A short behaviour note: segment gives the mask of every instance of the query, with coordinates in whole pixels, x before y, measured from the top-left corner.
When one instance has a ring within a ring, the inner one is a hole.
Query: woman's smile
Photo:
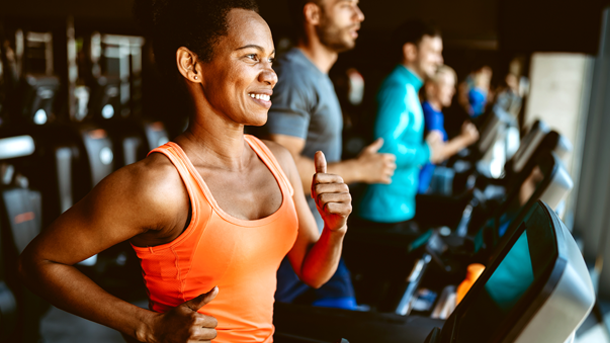
[[[269,90],[265,92],[252,92],[247,94],[250,99],[259,105],[264,107],[264,108],[268,109],[270,108],[272,103],[271,103],[270,99],[271,95]]]

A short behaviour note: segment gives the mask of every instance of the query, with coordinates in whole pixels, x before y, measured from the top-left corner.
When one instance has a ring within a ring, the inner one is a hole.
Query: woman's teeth
[[[270,100],[270,95],[262,94],[257,94],[251,93],[248,95],[255,99],[258,99],[268,101]]]

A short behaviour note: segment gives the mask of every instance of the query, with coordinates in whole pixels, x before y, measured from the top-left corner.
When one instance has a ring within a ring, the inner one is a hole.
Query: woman
[[[339,176],[327,174],[323,154],[317,153],[312,194],[326,223],[320,238],[304,197],[298,173],[290,154],[278,145],[243,135],[244,125],[264,125],[270,104],[269,97],[277,80],[271,66],[274,49],[269,27],[258,14],[253,0],[173,0],[139,4],[139,12],[151,17],[155,57],[158,64],[187,88],[193,107],[189,128],[173,142],[156,149],[144,160],[121,169],[104,179],[91,193],[60,217],[27,247],[19,260],[22,278],[31,288],[60,308],[115,329],[141,342],[273,342],[272,312],[276,270],[286,253],[302,280],[315,288],[327,281],[336,269],[352,201],[347,187]],[[110,295],[74,268],[74,264],[115,244],[128,239],[140,257],[152,311],[139,308]]]
[[[425,100],[422,105],[426,133],[434,131],[439,133],[444,143],[440,149],[440,160],[444,161],[456,154],[461,150],[476,142],[480,136],[474,124],[468,121],[463,123],[459,135],[449,140],[444,124],[444,115],[442,110],[451,106],[452,100],[455,93],[455,86],[457,79],[457,75],[453,69],[446,65],[441,65],[433,76],[424,83],[424,94]],[[421,169],[419,175],[418,193],[423,194],[428,193],[435,170],[435,164],[428,162]]]

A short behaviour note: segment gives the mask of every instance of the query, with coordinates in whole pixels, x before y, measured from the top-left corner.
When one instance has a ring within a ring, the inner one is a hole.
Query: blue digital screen
[[[546,282],[545,278],[541,278],[547,268],[556,258],[556,245],[551,223],[540,216],[531,217],[527,224],[531,227],[522,231],[512,246],[482,287],[478,286],[473,295],[463,305],[462,309],[458,308],[462,314],[457,318],[455,338],[457,342],[488,342],[495,341],[494,337],[501,337],[500,329],[514,326],[515,322],[531,301],[524,298],[537,282]],[[531,291],[529,296],[535,296]],[[519,229],[523,229],[524,223]]]

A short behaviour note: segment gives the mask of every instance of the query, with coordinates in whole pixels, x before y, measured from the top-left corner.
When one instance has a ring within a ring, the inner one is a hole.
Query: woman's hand
[[[212,290],[186,302],[165,313],[157,315],[152,325],[150,338],[146,339],[147,342],[164,343],[182,343],[209,342],[217,336],[215,328],[218,324],[217,320],[213,317],[196,312],[215,298],[218,293],[218,288],[214,287]]]
[[[346,223],[347,219],[352,210],[351,201],[351,197],[348,187],[340,176],[326,173],[327,169],[327,163],[324,154],[319,150],[315,155],[314,161],[316,169],[316,173],[313,177],[311,193],[312,198],[315,200],[317,208],[323,219],[326,228],[332,231],[347,230]]]

